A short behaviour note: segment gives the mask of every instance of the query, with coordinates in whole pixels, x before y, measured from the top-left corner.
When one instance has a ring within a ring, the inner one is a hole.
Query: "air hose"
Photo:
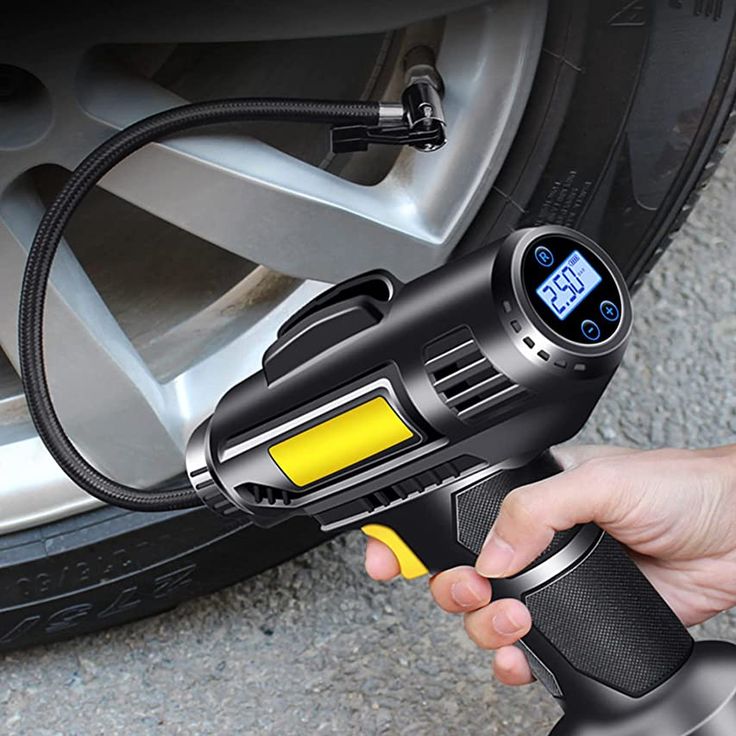
[[[73,172],[42,218],[28,255],[21,291],[19,313],[19,356],[22,380],[31,418],[42,441],[56,462],[74,483],[98,500],[131,510],[160,511],[197,507],[202,503],[188,483],[169,488],[146,490],[128,486],[104,475],[83,457],[64,430],[54,407],[47,380],[43,339],[44,310],[51,266],[65,229],[73,214],[103,176],[124,159],[145,145],[186,130],[235,121],[270,120],[339,125],[333,131],[333,147],[339,132],[348,133],[338,150],[361,150],[371,142],[411,145],[422,150],[431,150],[444,142],[443,126],[436,124],[439,99],[435,88],[425,83],[414,83],[405,90],[402,104],[367,101],[353,102],[267,98],[226,99],[184,105],[152,115],[121,130],[91,152]],[[430,116],[427,99],[436,103]]]

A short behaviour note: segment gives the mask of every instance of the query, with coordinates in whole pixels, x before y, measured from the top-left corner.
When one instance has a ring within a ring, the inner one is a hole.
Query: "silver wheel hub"
[[[0,472],[0,534],[91,508],[96,503],[63,477],[31,429],[17,373],[17,301],[25,258],[44,207],[66,172],[114,131],[147,115],[194,98],[256,94],[396,98],[401,87],[401,56],[417,42],[433,44],[445,83],[449,142],[438,154],[378,151],[350,158],[330,156],[325,149],[326,132],[247,126],[208,130],[146,147],[103,178],[100,191],[75,221],[56,259],[47,307],[46,341],[51,383],[62,421],[82,451],[105,471],[131,484],[151,484],[181,472],[187,436],[227,388],[254,371],[281,321],[330,282],[379,266],[406,279],[437,266],[449,256],[489,191],[513,139],[530,90],[544,30],[545,5],[532,0],[489,3],[400,4],[383,17],[342,17],[342,11],[326,13],[324,23],[295,18],[272,17],[248,4],[234,11],[231,3],[198,4],[158,23],[153,9],[143,24],[130,18],[85,17],[61,30],[14,32],[0,50]],[[434,21],[423,20],[451,6],[475,5]],[[298,40],[321,34],[332,38]]]

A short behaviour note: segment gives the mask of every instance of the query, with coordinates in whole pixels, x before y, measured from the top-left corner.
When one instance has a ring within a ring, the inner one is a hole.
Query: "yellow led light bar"
[[[270,447],[269,454],[288,478],[297,486],[305,486],[382,452],[411,438],[415,435],[383,397],[377,397]]]

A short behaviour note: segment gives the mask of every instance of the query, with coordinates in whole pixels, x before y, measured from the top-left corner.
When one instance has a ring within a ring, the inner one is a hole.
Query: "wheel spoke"
[[[175,413],[169,411],[166,392],[152,375],[124,333],[67,245],[62,244],[54,264],[47,302],[45,337],[50,385],[63,422],[82,451],[105,470],[130,483],[151,483],[179,471],[184,438]],[[0,272],[0,310],[6,314],[16,313],[19,288],[26,255],[43,208],[28,181],[20,181],[6,193],[0,207],[0,256],[4,265]],[[13,320],[0,321],[0,345],[17,367],[17,338]]]
[[[0,515],[0,535],[28,526],[43,524],[63,516],[72,515],[100,505],[99,501],[83,492],[62,473],[37,436],[0,443],[0,467],[3,473],[2,515]]]
[[[180,136],[169,142],[148,146],[125,160],[101,181],[102,188],[218,246],[283,273],[309,278],[335,281],[381,264],[404,275],[408,271],[401,261],[433,260],[430,245],[437,245],[435,236],[426,230],[423,214],[406,188],[394,185],[371,187],[358,185],[294,158],[252,138],[221,132]],[[82,102],[89,115],[87,124],[105,126],[108,133],[155,112],[183,102],[148,80],[126,76],[108,68],[89,79]],[[325,240],[325,231],[350,234],[350,239]],[[136,100],[135,107],[119,104],[122,98]],[[272,238],[277,223],[279,239]]]
[[[100,185],[122,198],[231,252],[290,275],[334,281],[377,267],[386,268],[402,278],[410,278],[443,262],[466,228],[497,173],[523,107],[524,95],[513,94],[514,88],[529,84],[529,68],[535,66],[542,25],[533,13],[518,14],[508,7],[503,10],[485,9],[455,15],[447,21],[446,37],[462,37],[464,44],[451,43],[439,60],[448,88],[446,106],[451,138],[445,150],[429,155],[405,149],[389,175],[376,186],[359,185],[302,162],[251,138],[220,132],[184,136],[140,150],[107,175]],[[149,81],[100,65],[89,72],[82,86],[81,101],[89,122],[116,130],[142,117],[177,103],[177,97]],[[508,45],[509,69],[485,68],[489,41]],[[480,72],[470,78],[466,71],[473,53]],[[514,43],[528,50],[525,54],[511,53]],[[121,99],[136,100],[135,106],[121,104]]]
[[[407,279],[444,261],[483,202],[506,155],[526,102],[543,36],[546,3],[535,0],[421,0],[356,8],[315,3],[179,3],[175,14],[159,3],[113,5],[83,10],[69,0],[51,5],[44,23],[11,29],[3,45],[2,61],[32,74],[49,93],[16,106],[20,144],[0,149],[0,299],[0,346],[17,366],[15,313],[24,259],[42,209],[26,173],[49,163],[73,170],[89,152],[119,128],[184,100],[146,78],[152,75],[193,98],[240,93],[353,97],[373,88],[400,90],[402,53],[414,42],[439,48],[438,65],[447,85],[445,104],[450,133],[448,148],[431,156],[403,150],[389,174],[375,186],[359,186],[243,136],[216,128],[149,147],[103,180],[103,188],[227,251],[276,269],[272,279],[257,269],[241,283],[207,281],[204,264],[232,262],[231,257],[200,244],[190,266],[214,300],[196,308],[152,299],[149,313],[124,273],[104,283],[113,308],[138,345],[141,322],[150,323],[150,341],[141,344],[147,363],[143,362],[66,245],[61,249],[49,296],[48,361],[63,424],[94,463],[121,480],[144,485],[180,470],[183,439],[211,410],[223,392],[258,368],[261,354],[281,321],[331,281],[380,265]],[[6,395],[18,387],[9,377],[0,412],[0,465],[2,473],[0,532],[42,523],[96,504],[63,476],[25,420],[22,396]],[[323,159],[324,149],[312,132],[295,125],[287,149],[315,163]],[[332,42],[296,43],[306,59],[285,64],[279,44],[239,45],[240,41],[332,36]],[[410,26],[382,45],[365,38],[353,45],[351,36],[405,26],[415,21],[451,13],[440,22]],[[344,167],[357,179],[376,181],[382,161],[359,155]],[[81,254],[92,275],[116,248],[97,225],[99,254]],[[170,293],[186,288],[186,258],[180,258],[180,277],[166,282]],[[43,171],[31,179],[49,190],[56,184],[51,172]],[[280,272],[322,281],[290,282]],[[180,318],[160,323],[162,303],[167,315]],[[267,140],[280,140],[285,127]]]

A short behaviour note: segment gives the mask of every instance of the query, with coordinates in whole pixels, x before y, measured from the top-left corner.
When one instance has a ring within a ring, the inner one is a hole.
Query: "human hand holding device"
[[[263,368],[229,390],[191,436],[186,453],[188,484],[145,490],[112,479],[88,462],[65,431],[53,405],[45,369],[43,332],[44,310],[51,265],[67,222],[81,201],[113,166],[146,144],[201,125],[252,119],[332,124],[333,150],[360,150],[373,141],[435,151],[445,140],[437,80],[422,75],[408,84],[400,104],[265,98],[225,99],[179,106],[132,124],[99,146],[76,168],[43,217],[28,255],[20,297],[18,342],[22,377],[31,419],[50,453],[72,481],[100,500],[132,510],[169,511],[205,504],[223,518],[267,527],[308,516],[328,532],[357,528],[389,545],[407,578],[477,563],[487,529],[497,518],[504,498],[520,486],[539,482],[562,471],[546,450],[578,433],[620,363],[633,320],[627,285],[609,254],[584,234],[556,225],[522,229],[408,283],[382,270],[357,275],[325,291],[285,322],[263,357]],[[564,736],[732,736],[736,722],[736,647],[726,642],[694,642],[675,615],[616,542],[593,523],[552,534],[550,545],[519,574],[496,582],[496,593],[527,603],[536,620],[522,641],[535,673],[566,711],[552,733]]]
[[[188,473],[203,501],[220,514],[242,513],[267,527],[296,515],[312,516],[326,531],[357,528],[389,546],[405,578],[476,564],[490,526],[497,520],[504,499],[520,487],[541,482],[564,470],[546,450],[578,433],[619,364],[631,326],[632,312],[625,283],[608,254],[586,236],[564,228],[548,226],[518,232],[405,285],[384,272],[365,274],[333,287],[286,322],[264,357],[264,370],[232,388],[192,437],[187,454]],[[617,541],[593,523],[570,523],[549,532],[537,556],[511,573],[493,582],[495,595],[527,605],[526,632],[508,626],[528,656],[530,669],[564,710],[553,736],[732,736],[736,718],[736,647],[726,642],[696,642]]]
[[[512,599],[492,600],[492,586],[487,577],[509,577],[527,566],[546,548],[556,531],[593,521],[626,546],[646,576],[686,626],[697,624],[736,604],[736,445],[703,450],[668,449],[645,451],[616,447],[582,446],[558,447],[554,454],[566,472],[520,488],[508,495],[474,569],[468,565],[441,572],[429,584],[436,602],[447,612],[464,614],[467,633],[480,648],[497,650],[493,669],[499,680],[510,685],[527,684],[533,678],[524,653],[512,645],[530,631],[531,615],[522,602]],[[387,580],[399,574],[398,562],[388,547],[371,538],[366,549],[366,569],[373,579]]]

